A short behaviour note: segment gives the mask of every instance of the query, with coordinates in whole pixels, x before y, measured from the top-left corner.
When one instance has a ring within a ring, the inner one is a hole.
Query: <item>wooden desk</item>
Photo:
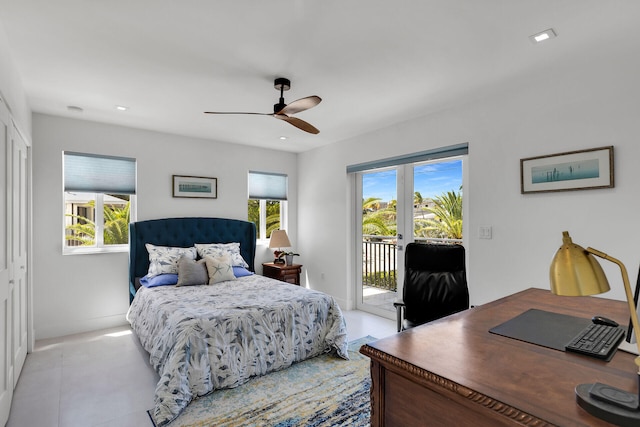
[[[505,426],[509,425],[542,426],[611,426],[587,413],[576,403],[574,390],[577,384],[599,382],[637,393],[634,356],[619,350],[609,363],[591,357],[554,350],[489,333],[489,329],[510,319],[531,308],[589,318],[598,313],[627,326],[629,317],[627,303],[594,297],[561,297],[540,289],[529,289],[513,295],[365,345],[360,351],[371,358],[372,387],[371,392],[371,426]]]

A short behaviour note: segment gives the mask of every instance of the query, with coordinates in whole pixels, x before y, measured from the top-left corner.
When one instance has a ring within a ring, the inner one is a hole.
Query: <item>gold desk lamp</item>
[[[622,262],[599,251],[592,248],[585,249],[578,245],[573,243],[568,232],[563,231],[563,244],[555,254],[550,267],[550,276],[551,292],[558,295],[573,296],[581,296],[598,294],[610,291],[610,286],[602,268],[593,255],[612,262],[618,265],[621,271],[632,324],[639,352],[640,354],[640,327],[626,268]],[[638,373],[638,394],[632,393],[599,383],[587,384],[581,384],[576,387],[576,398],[579,405],[588,412],[601,419],[620,426],[640,426],[640,355],[634,359]]]

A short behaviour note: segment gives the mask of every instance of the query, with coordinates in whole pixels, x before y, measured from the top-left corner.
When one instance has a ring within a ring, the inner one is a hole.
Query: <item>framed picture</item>
[[[173,175],[173,197],[202,198],[217,198],[217,178],[186,176]]]
[[[521,193],[564,191],[614,187],[614,169],[613,146],[596,148],[521,159],[520,163],[521,179]]]

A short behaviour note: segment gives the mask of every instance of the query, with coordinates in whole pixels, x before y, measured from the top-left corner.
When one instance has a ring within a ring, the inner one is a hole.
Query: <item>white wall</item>
[[[640,110],[640,57],[611,49],[601,57],[571,60],[526,87],[501,91],[494,96],[301,154],[299,158],[299,250],[303,254],[310,287],[331,293],[345,306],[354,306],[353,278],[348,264],[353,257],[352,229],[352,208],[345,169],[347,165],[461,143],[469,142],[468,173],[464,194],[468,202],[465,220],[465,232],[468,257],[468,274],[472,304],[480,304],[529,287],[548,288],[548,265],[561,242],[561,232],[568,229],[575,243],[596,248],[624,261],[635,284],[640,258],[638,211],[640,207]],[[519,163],[521,158],[611,145],[615,147],[615,189],[520,195]],[[619,269],[609,262],[601,261],[613,289],[603,296],[615,299],[624,299]],[[493,226],[493,239],[478,239],[478,227]]]
[[[0,22],[0,95],[4,98],[19,129],[30,143],[31,129],[31,111],[28,105],[24,88],[20,76],[14,63],[2,22]]]
[[[171,135],[86,121],[36,114],[33,118],[34,244],[34,318],[36,339],[59,336],[123,324],[128,306],[128,253],[80,255],[62,255],[63,200],[62,195],[62,150],[132,157],[137,159],[138,174],[137,189],[138,220],[184,216],[208,216],[247,219],[247,170],[273,171],[288,174],[290,198],[289,207],[289,235],[294,245],[296,241],[297,213],[297,158],[296,154]],[[218,178],[218,199],[172,198],[172,174],[214,177]],[[257,249],[256,266],[271,259],[272,252],[263,246]]]
[[[614,44],[600,57],[570,58],[536,81],[515,89],[505,85],[502,90],[487,98],[297,155],[81,121],[40,115],[33,117],[34,247],[34,310],[37,339],[121,324],[128,305],[126,254],[62,256],[61,151],[71,150],[137,157],[139,169],[138,219],[191,215],[209,215],[245,218],[247,169],[281,171],[291,176],[290,236],[305,268],[303,272],[309,286],[333,294],[344,308],[354,306],[349,264],[353,254],[351,200],[346,165],[464,142],[469,142],[465,229],[472,304],[482,303],[531,286],[547,288],[548,263],[561,242],[561,231],[569,230],[576,243],[592,246],[624,261],[634,282],[640,257],[635,245],[640,232],[637,217],[640,169],[636,164],[640,154],[640,84],[640,57],[632,52],[618,52]],[[521,195],[519,191],[519,162],[520,158],[607,145],[615,146],[616,187],[612,189]],[[26,131],[30,123],[27,101],[4,38],[0,33],[0,88]],[[219,200],[171,199],[171,174],[187,174],[219,177]],[[616,267],[602,262],[614,288],[605,296],[623,299]],[[477,239],[478,226],[493,225],[493,240]],[[270,259],[270,251],[261,248],[255,263]]]

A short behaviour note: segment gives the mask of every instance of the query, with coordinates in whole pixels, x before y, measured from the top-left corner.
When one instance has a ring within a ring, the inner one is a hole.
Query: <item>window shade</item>
[[[468,143],[461,144],[434,149],[421,152],[404,155],[363,163],[347,166],[347,173],[351,173],[374,169],[419,162],[457,156],[468,154]]]
[[[287,175],[280,174],[250,171],[248,179],[249,195],[249,199],[283,200],[287,200]]]
[[[64,191],[99,193],[130,194],[136,194],[136,160],[131,158],[107,156],[70,152],[63,152]]]

